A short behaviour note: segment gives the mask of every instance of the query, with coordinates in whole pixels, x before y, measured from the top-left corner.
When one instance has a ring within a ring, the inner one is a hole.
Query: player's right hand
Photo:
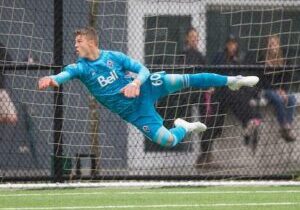
[[[53,87],[57,87],[58,85],[51,77],[45,76],[47,77],[41,77],[43,78],[39,79],[38,84],[38,88],[39,90],[43,90],[49,87],[49,86]]]
[[[131,98],[135,98],[135,97],[139,96],[140,92],[140,81],[137,79],[136,79],[131,83],[130,83],[124,87],[121,91],[121,93],[123,93],[125,97]]]

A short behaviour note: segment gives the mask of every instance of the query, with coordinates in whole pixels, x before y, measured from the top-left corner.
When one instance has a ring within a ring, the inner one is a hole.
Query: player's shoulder
[[[80,58],[74,63],[72,63],[65,66],[64,69],[65,70],[78,73],[82,71],[84,64],[84,63],[83,59],[80,59]]]
[[[77,62],[69,64],[65,66],[64,65],[64,69],[66,69],[77,70],[81,65],[81,63],[80,62]]]
[[[111,56],[115,56],[124,55],[124,53],[120,51],[106,50],[102,50],[102,52],[106,54]]]
[[[126,57],[124,53],[119,51],[103,50],[102,52],[107,56],[104,56],[110,59],[120,61],[118,60],[123,60],[124,58],[125,57]]]
[[[64,66],[64,70],[74,70],[78,68],[77,63],[70,63],[72,64],[68,64]]]

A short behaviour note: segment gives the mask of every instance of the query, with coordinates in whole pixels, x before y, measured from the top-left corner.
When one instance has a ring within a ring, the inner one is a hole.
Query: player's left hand
[[[125,96],[129,98],[133,98],[139,96],[140,92],[140,82],[136,80],[135,80],[131,83],[130,83],[124,87],[121,91],[124,95]]]

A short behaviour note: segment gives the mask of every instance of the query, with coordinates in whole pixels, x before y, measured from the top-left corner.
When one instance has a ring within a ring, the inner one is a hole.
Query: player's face
[[[196,31],[192,30],[192,32],[191,30],[187,36],[187,43],[190,48],[197,49],[198,42],[199,40],[198,33]]]
[[[75,48],[76,54],[80,57],[88,57],[90,53],[91,49],[91,40],[88,40],[86,36],[82,35],[78,35],[77,37],[76,35],[75,42]]]

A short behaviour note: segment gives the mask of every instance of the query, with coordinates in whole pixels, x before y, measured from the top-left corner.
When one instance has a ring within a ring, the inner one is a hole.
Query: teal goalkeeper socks
[[[183,127],[177,127],[170,129],[170,131],[172,134],[174,138],[174,140],[172,146],[173,147],[180,143],[184,138],[185,137],[187,132],[186,131]]]
[[[189,86],[192,87],[200,88],[219,87],[226,86],[227,84],[227,76],[219,75],[220,74],[206,73],[201,73],[197,74],[190,74],[188,75],[189,81]]]

